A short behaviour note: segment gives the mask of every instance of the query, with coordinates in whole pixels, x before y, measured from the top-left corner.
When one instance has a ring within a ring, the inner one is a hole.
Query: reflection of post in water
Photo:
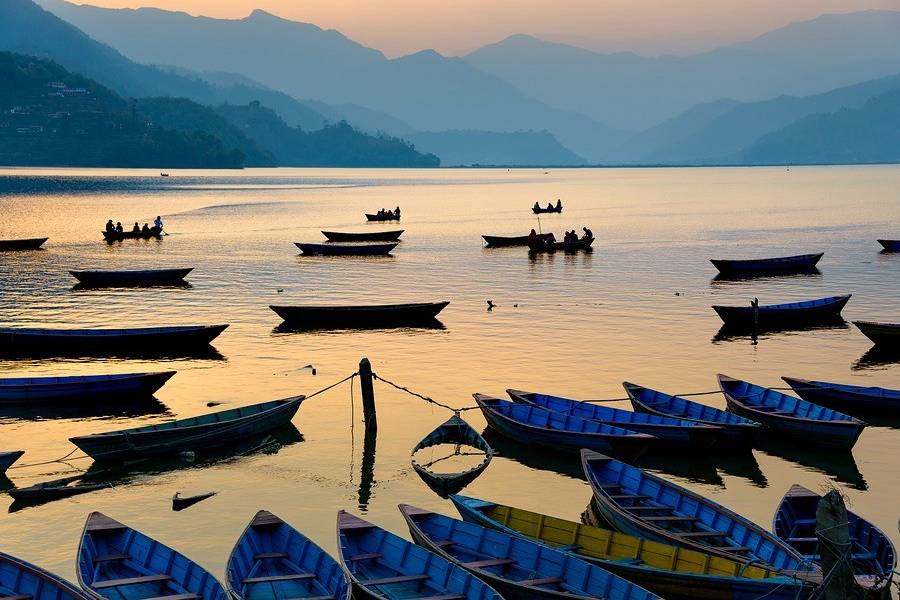
[[[359,372],[365,424],[365,431],[358,497],[358,507],[365,510],[372,495],[371,489],[374,482],[374,472],[377,437],[377,423],[373,383],[373,375],[370,362],[367,358],[363,358],[359,365]]]

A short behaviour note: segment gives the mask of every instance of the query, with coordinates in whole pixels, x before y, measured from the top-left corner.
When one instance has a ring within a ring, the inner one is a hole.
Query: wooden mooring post
[[[373,374],[370,362],[365,356],[359,363],[359,371],[365,426],[367,432],[371,431],[373,432],[377,431],[377,420],[374,393],[373,384]]]

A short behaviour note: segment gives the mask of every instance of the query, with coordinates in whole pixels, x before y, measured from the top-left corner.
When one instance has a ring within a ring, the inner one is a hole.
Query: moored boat
[[[502,600],[501,596],[489,586],[460,567],[429,551],[343,510],[337,514],[338,547],[342,564],[351,581],[353,598],[357,600],[442,599],[451,600]]]
[[[828,447],[848,450],[853,447],[866,425],[864,422],[829,408],[822,406],[767,388],[719,374],[718,378],[720,388],[724,394],[729,411],[763,424],[771,430],[794,438],[812,446]]]
[[[577,451],[584,448],[602,451],[629,459],[636,459],[659,441],[656,437],[622,428],[548,410],[534,405],[511,402],[479,394],[473,395],[489,426],[497,432],[518,442],[531,446],[540,446],[557,451]]]
[[[900,349],[900,324],[865,321],[853,321],[854,325],[880,349],[889,350],[896,350]]]
[[[373,232],[346,232],[324,231],[323,229],[322,234],[331,242],[352,242],[375,241],[382,241],[386,242],[393,241],[399,241],[401,236],[405,230],[400,230]]]
[[[529,251],[532,253],[538,253],[562,251],[565,252],[576,252],[580,250],[589,251],[595,238],[580,238],[576,241],[570,242],[552,242],[545,240],[537,239],[529,243]]]
[[[487,468],[493,456],[493,450],[483,438],[467,423],[457,413],[433,430],[411,450],[411,463],[415,471],[431,489],[444,496],[460,490],[471,482]],[[479,450],[484,453],[484,458],[476,465],[460,472],[444,473],[433,470],[431,463],[423,464],[416,460],[415,454],[424,449],[445,444],[454,445],[458,448],[467,447]]]
[[[17,504],[24,505],[32,505],[44,503],[112,487],[109,482],[96,482],[86,481],[84,473],[73,476],[65,477],[42,482],[25,487],[15,487],[7,491]]]
[[[582,450],[582,462],[585,474],[592,488],[596,507],[605,520],[621,532],[699,551],[744,563],[755,563],[779,570],[796,571],[809,571],[813,569],[801,555],[763,528],[707,498],[643,470],[588,450]]]
[[[443,302],[400,304],[345,306],[315,306],[311,305],[285,306],[270,306],[287,324],[316,327],[354,325],[363,326],[391,326],[420,323],[432,321],[449,304],[448,300]]]
[[[43,238],[8,239],[0,240],[0,251],[13,251],[34,250],[38,249],[49,239],[45,237]]]
[[[724,259],[711,259],[711,263],[724,275],[738,275],[771,274],[801,272],[814,270],[824,253],[817,253],[782,257],[759,259],[732,260]]]
[[[133,373],[102,375],[45,377],[0,378],[0,404],[29,404],[81,400],[95,401],[124,396],[130,399],[151,396],[176,374],[176,370],[152,373]]]
[[[593,564],[540,543],[499,530],[485,528],[478,524],[462,521],[402,503],[399,507],[406,522],[413,540],[422,547],[465,569],[490,585],[507,599],[550,600],[602,598],[609,600],[657,600],[659,597],[639,586]]]
[[[82,592],[78,587],[56,575],[25,561],[0,551],[0,598],[20,600],[85,600],[90,597]]]
[[[127,239],[161,239],[162,234],[162,230],[156,227],[152,227],[148,232],[138,231],[124,231],[120,232],[112,231],[103,231],[101,232],[105,240],[110,243]]]
[[[890,589],[893,573],[897,566],[896,550],[892,541],[876,526],[850,511],[847,511],[847,524],[852,545],[849,556],[857,582],[863,587],[876,592]],[[772,531],[781,539],[810,561],[819,562],[821,555],[816,529],[818,503],[822,496],[798,484],[794,484],[784,496],[775,513]]]
[[[884,251],[889,252],[900,252],[900,240],[878,239],[878,243],[883,247]]]
[[[869,386],[861,386],[817,381],[787,377],[781,378],[793,389],[795,393],[805,400],[840,411],[848,415],[864,417],[868,416],[897,417],[900,413],[900,390]]]
[[[304,243],[295,242],[295,244],[301,251],[302,255],[323,256],[389,256],[391,252],[399,243],[373,244],[361,244],[351,245]]]
[[[843,295],[806,301],[758,306],[756,310],[750,306],[720,306],[716,305],[712,307],[726,325],[734,327],[750,328],[754,326],[754,320],[757,319],[757,326],[762,329],[776,327],[803,326],[820,323],[839,321],[841,312],[852,295]]]
[[[69,440],[96,461],[123,462],[133,462],[160,455],[175,454],[183,451],[213,448],[260,435],[289,423],[306,396],[297,396],[289,398],[236,408],[139,427],[73,437]]]
[[[0,451],[0,476],[2,476],[8,468],[18,460],[25,452],[21,450],[16,451]]]
[[[482,235],[487,247],[501,247],[524,246],[529,246],[529,235],[515,236],[502,236]],[[550,241],[554,236],[548,233],[549,234],[538,234],[538,238],[543,241]]]
[[[165,597],[171,600],[227,600],[227,594],[222,585],[208,572],[192,560],[154,539],[98,512],[93,512],[88,516],[77,553],[77,572],[79,584],[86,593],[96,600],[116,600]]]
[[[399,221],[401,216],[391,211],[383,213],[377,213],[375,214],[365,213],[367,221],[371,222],[392,221]]]
[[[718,426],[646,413],[620,409],[545,394],[508,389],[507,393],[513,401],[537,406],[552,411],[655,436],[663,441],[671,443],[688,444],[697,449],[709,448],[720,436],[723,430]]]
[[[194,268],[175,268],[171,269],[116,270],[72,270],[68,272],[83,285],[96,287],[109,286],[146,286],[182,283],[186,277]]]
[[[126,351],[139,352],[163,350],[179,353],[208,346],[212,341],[227,328],[227,324],[220,325],[199,325],[110,329],[96,328],[83,328],[73,329],[10,327],[0,328],[0,351],[14,352],[23,351],[34,351],[53,355],[75,352],[83,353],[98,352],[121,352]]]
[[[542,207],[532,207],[532,212],[535,214],[560,213],[561,213],[563,208],[562,205],[554,205],[556,206]]]
[[[698,551],[633,536],[597,526],[571,521],[488,501],[453,494],[450,498],[465,521],[545,544],[603,568],[669,600],[732,600],[736,598],[761,598],[787,600],[809,597],[813,586],[759,565],[736,561]]]
[[[237,541],[229,557],[226,568],[226,584],[232,600],[272,600],[276,598],[334,600],[350,600],[350,586],[340,565],[327,553],[305,536],[275,515],[262,509],[252,519]]]

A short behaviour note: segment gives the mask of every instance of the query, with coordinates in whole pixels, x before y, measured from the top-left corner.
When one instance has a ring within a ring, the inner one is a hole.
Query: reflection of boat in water
[[[371,323],[363,325],[349,325],[345,324],[340,326],[327,324],[298,324],[283,322],[272,329],[272,333],[279,334],[308,333],[317,333],[321,334],[336,333],[351,331],[385,331],[413,333],[417,331],[440,330],[447,330],[446,325],[436,318],[412,324],[399,325],[386,323]]]
[[[810,470],[821,473],[833,478],[841,483],[858,490],[867,490],[868,486],[851,452],[845,451],[830,451],[820,448],[809,448],[789,441],[785,441],[772,438],[767,438],[759,441],[757,448],[765,453],[797,464]]]
[[[757,280],[774,279],[776,278],[780,280],[788,279],[811,278],[818,278],[822,276],[821,271],[815,267],[808,270],[793,272],[776,272],[772,273],[768,272],[743,274],[745,273],[719,273],[710,280],[714,284],[745,281],[750,279]]]
[[[850,367],[855,370],[875,369],[892,365],[900,362],[900,350],[894,349],[885,349],[878,346],[873,346],[868,350]]]
[[[548,452],[539,448],[510,439],[490,428],[486,428],[482,433],[482,437],[495,450],[495,456],[506,458],[518,463],[530,469],[552,473],[581,481],[585,480],[584,473],[577,461],[572,459],[571,455]]]
[[[664,473],[668,476],[675,476],[692,482],[725,487],[723,480],[717,471],[715,463],[711,459],[710,454],[719,454],[714,451],[710,452],[692,451],[666,452],[664,448],[650,450],[633,464],[639,465],[643,469]]]
[[[751,452],[748,448],[746,452],[715,453],[711,458],[716,467],[728,476],[739,477],[745,479],[757,487],[763,488],[768,487],[768,481],[752,451]]]
[[[806,332],[821,331],[836,329],[846,330],[850,328],[849,323],[840,317],[821,321],[813,325],[809,324],[800,324],[792,326],[780,326],[760,327],[757,331],[756,339],[763,340],[783,335],[789,335]],[[712,339],[712,343],[731,341],[743,339],[753,339],[752,329],[723,324]]]

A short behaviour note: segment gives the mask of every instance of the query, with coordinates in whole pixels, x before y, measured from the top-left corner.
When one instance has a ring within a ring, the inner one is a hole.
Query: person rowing
[[[158,231],[156,232],[161,232],[163,228],[163,222],[160,216],[157,216],[155,220],[154,221],[154,228]]]
[[[115,229],[116,233],[120,233],[119,234],[123,233],[124,230],[122,225],[121,222],[117,222]]]
[[[111,219],[109,219],[105,227],[106,232],[109,233],[114,233],[115,231],[115,227]]]

